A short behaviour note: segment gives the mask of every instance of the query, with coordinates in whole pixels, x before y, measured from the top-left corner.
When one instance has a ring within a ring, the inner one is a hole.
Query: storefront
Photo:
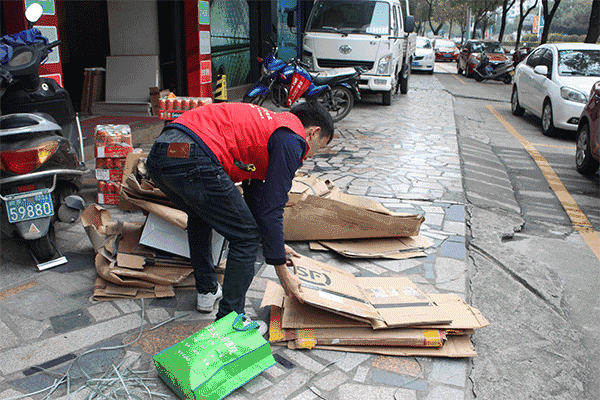
[[[34,1],[43,5],[45,14],[35,27],[52,27],[45,29],[63,42],[53,60],[54,66],[44,73],[60,74],[60,82],[70,93],[76,109],[78,109],[83,86],[84,69],[89,68],[110,68],[115,63],[129,65],[130,71],[124,70],[123,82],[118,82],[122,92],[128,90],[126,83],[137,81],[141,93],[154,84],[153,68],[157,67],[156,78],[161,89],[169,89],[177,94],[195,96],[211,96],[215,86],[220,67],[226,72],[228,88],[240,87],[258,79],[261,68],[255,57],[265,55],[269,48],[264,42],[268,37],[276,38],[280,47],[280,57],[287,58],[294,57],[298,42],[287,26],[285,11],[296,6],[296,0],[168,0],[93,0],[83,1],[61,0],[2,0],[2,34],[11,34],[25,28],[24,8]],[[108,99],[117,98],[123,93],[107,93]],[[303,9],[309,7],[312,1],[301,1]],[[124,101],[135,101],[124,96]]]

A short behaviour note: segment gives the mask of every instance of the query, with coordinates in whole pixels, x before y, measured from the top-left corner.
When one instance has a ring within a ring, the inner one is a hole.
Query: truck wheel
[[[382,101],[383,105],[391,105],[392,101],[392,97],[393,89],[389,90],[391,91],[382,92]]]
[[[408,90],[408,85],[411,72],[411,66],[406,64],[404,65],[403,65],[400,82],[400,90],[401,94],[407,94]]]

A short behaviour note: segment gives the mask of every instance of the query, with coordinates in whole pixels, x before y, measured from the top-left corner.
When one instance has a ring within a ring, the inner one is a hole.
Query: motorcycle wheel
[[[50,226],[48,233],[42,237],[38,239],[28,241],[29,248],[39,262],[45,262],[51,260],[56,254],[54,247],[52,244],[52,238],[54,238],[54,230],[53,226]]]
[[[271,87],[270,96],[271,94],[271,100],[275,106],[280,107],[285,107],[289,93],[287,88],[283,85],[277,82]]]
[[[326,107],[330,114],[334,122],[340,121],[348,115],[353,107],[354,101],[353,93],[347,88],[343,86],[334,86],[331,90],[332,99],[334,104],[330,104],[328,92],[324,92],[318,97],[318,101]]]
[[[503,82],[506,84],[511,84],[512,82],[512,76],[510,74],[506,74],[503,79]]]
[[[251,97],[247,95],[245,95],[241,102],[255,104],[261,106],[264,102],[266,98],[265,96],[259,96],[261,95]]]

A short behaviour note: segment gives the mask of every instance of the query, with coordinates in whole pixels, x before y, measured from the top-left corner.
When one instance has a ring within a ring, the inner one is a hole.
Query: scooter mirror
[[[43,9],[41,5],[38,3],[34,3],[27,7],[27,8],[25,12],[25,16],[30,25],[31,26],[40,19],[43,13]]]

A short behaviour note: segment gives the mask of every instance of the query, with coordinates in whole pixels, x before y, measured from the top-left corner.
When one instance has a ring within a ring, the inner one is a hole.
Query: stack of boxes
[[[208,97],[180,97],[170,94],[171,95],[159,99],[158,109],[159,117],[162,120],[170,121],[175,119],[182,115],[186,111],[212,103],[212,98]]]
[[[97,204],[118,204],[120,200],[120,191],[124,168],[127,154],[133,152],[131,130],[128,125],[114,125],[97,125],[95,131],[95,136],[96,178],[98,182]]]

